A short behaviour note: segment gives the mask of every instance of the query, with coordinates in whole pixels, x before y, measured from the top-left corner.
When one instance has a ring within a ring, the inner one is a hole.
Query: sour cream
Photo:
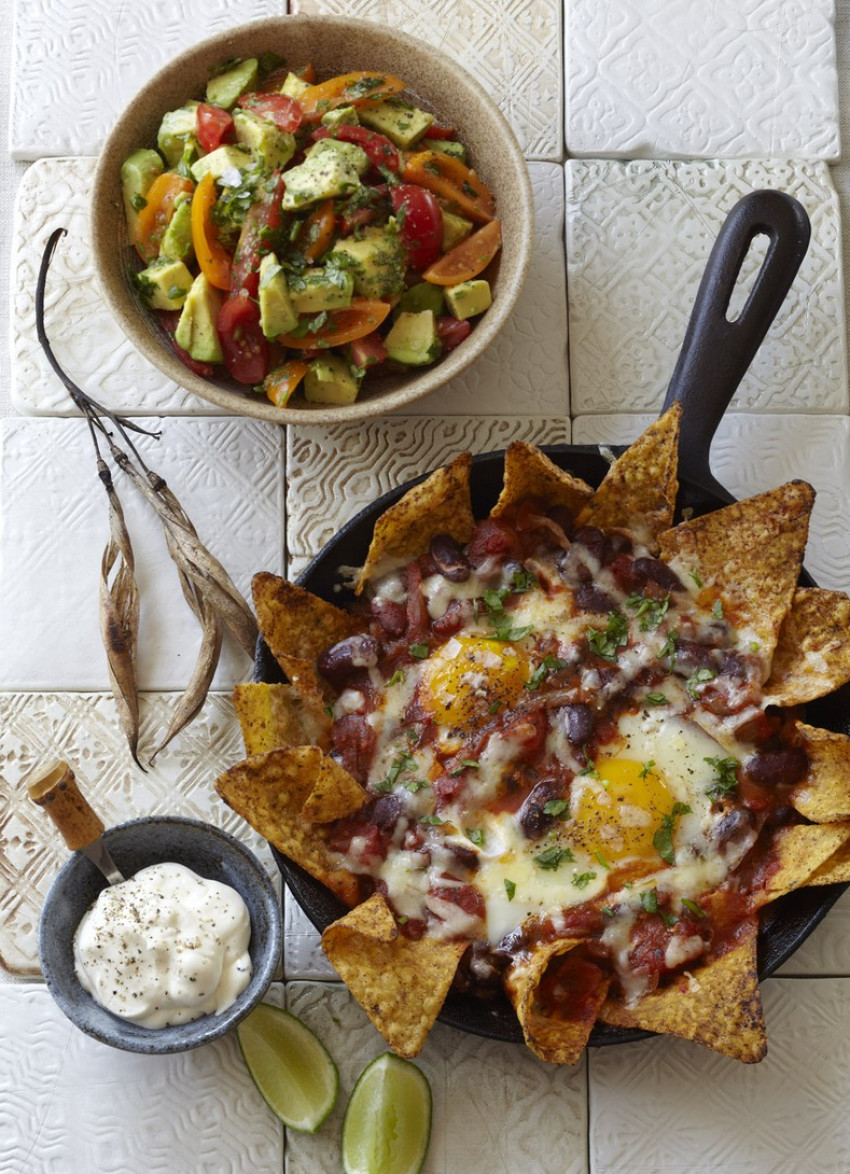
[[[201,877],[180,863],[160,863],[144,868],[127,881],[105,888],[81,920],[74,937],[75,972],[82,986],[100,1004],[115,1015],[147,1028],[162,1028],[226,1010],[249,983],[253,969],[249,955],[250,917],[245,901],[231,886]]]

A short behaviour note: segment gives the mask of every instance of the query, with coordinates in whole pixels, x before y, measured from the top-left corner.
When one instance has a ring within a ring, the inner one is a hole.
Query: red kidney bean
[[[673,570],[661,560],[645,557],[635,559],[634,566],[634,572],[656,583],[666,590],[672,592],[683,590],[683,585]]]
[[[576,591],[576,604],[580,610],[593,613],[608,613],[614,609],[614,601],[604,590],[592,584],[582,584]]]
[[[574,519],[569,509],[563,505],[556,505],[546,510],[546,516],[556,523],[564,532],[567,537],[571,537],[572,532],[574,525]]]
[[[379,797],[375,802],[372,808],[371,817],[377,827],[383,832],[391,832],[395,828],[402,811],[402,800],[399,795],[387,794]]]
[[[681,640],[677,643],[674,670],[678,675],[687,677],[701,669],[708,669],[716,673],[717,669],[711,649],[693,641]]]
[[[348,714],[335,721],[332,728],[331,737],[334,754],[341,764],[358,782],[365,783],[376,743],[375,731],[362,715]]]
[[[358,669],[373,667],[377,664],[379,649],[377,641],[369,634],[351,636],[339,642],[319,655],[317,665],[319,672],[329,681],[338,687],[343,686],[350,675]]]
[[[773,786],[797,784],[807,775],[809,767],[809,758],[801,747],[784,747],[777,750],[760,751],[751,756],[743,766],[748,777],[760,784]]]
[[[595,527],[589,526],[582,526],[574,532],[572,543],[584,546],[601,563],[603,559],[605,548],[605,536],[602,531]]]
[[[559,787],[552,780],[541,780],[532,790],[519,809],[517,817],[526,837],[532,840],[540,839],[556,822],[558,818],[554,815],[546,814],[544,808],[547,803],[561,797]]]
[[[407,615],[405,606],[397,602],[382,598],[376,598],[371,601],[371,613],[384,632],[394,638],[399,638],[404,634],[407,624]]]
[[[754,840],[758,830],[759,820],[754,813],[744,808],[734,808],[727,813],[716,826],[713,832],[713,836],[717,844],[721,846],[750,839]]]
[[[449,534],[438,534],[430,542],[430,554],[440,573],[448,580],[455,583],[466,581],[469,577],[471,569],[469,561],[459,544]]]
[[[465,601],[453,600],[442,617],[433,621],[431,627],[433,633],[438,639],[443,640],[456,633],[463,627],[467,617],[472,614],[472,607]]]
[[[603,562],[606,566],[620,555],[630,553],[633,548],[632,540],[625,534],[610,533],[606,536],[603,554]]]
[[[596,722],[594,713],[591,707],[585,703],[575,703],[563,707],[562,711],[565,730],[567,738],[571,745],[584,745],[589,742],[595,731]]]

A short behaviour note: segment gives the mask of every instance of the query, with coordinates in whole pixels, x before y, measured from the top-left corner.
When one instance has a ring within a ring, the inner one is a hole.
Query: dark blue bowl
[[[42,908],[39,930],[39,952],[42,970],[50,991],[61,1010],[80,1030],[104,1043],[120,1049],[147,1054],[162,1054],[187,1050],[212,1041],[229,1031],[259,1002],[272,980],[281,952],[281,917],[279,900],[264,868],[243,844],[225,832],[199,821],[175,817],[148,817],[123,824],[104,832],[104,842],[125,878],[151,864],[163,862],[181,863],[201,876],[231,885],[245,900],[251,919],[250,955],[254,969],[250,983],[226,1012],[159,1029],[146,1028],[115,1016],[95,1002],[79,983],[74,970],[73,937],[81,918],[107,884],[104,877],[85,855],[77,851],[57,874]]]

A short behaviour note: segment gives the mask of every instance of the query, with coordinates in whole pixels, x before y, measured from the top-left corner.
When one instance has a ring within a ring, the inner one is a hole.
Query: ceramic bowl
[[[176,817],[150,817],[125,823],[106,831],[103,838],[118,868],[126,878],[150,864],[167,861],[183,864],[203,877],[227,883],[238,891],[248,906],[251,920],[250,954],[254,971],[250,983],[226,1012],[159,1029],[148,1029],[117,1017],[96,1003],[80,984],[74,972],[73,937],[80,920],[107,882],[86,855],[76,852],[57,874],[43,907],[39,927],[39,952],[42,970],[49,989],[61,1010],[79,1029],[110,1046],[139,1053],[160,1054],[187,1050],[217,1039],[237,1024],[260,1000],[270,984],[281,954],[281,920],[279,899],[264,868],[241,842],[209,824]]]
[[[527,271],[533,232],[532,196],[525,160],[510,128],[490,95],[459,66],[423,42],[379,25],[345,18],[292,15],[256,21],[212,37],[174,59],[145,86],[125,110],[106,141],[94,176],[91,226],[95,269],[107,304],[130,341],[166,376],[220,408],[278,423],[326,423],[364,419],[412,404],[466,369],[490,344],[512,311]],[[122,205],[119,170],[125,158],[138,147],[154,145],[162,114],[203,93],[209,74],[227,59],[260,55],[272,51],[294,65],[312,62],[320,79],[356,69],[385,70],[406,80],[409,94],[454,128],[467,147],[476,170],[493,191],[502,225],[503,247],[489,271],[494,303],[476,322],[470,336],[436,365],[380,378],[370,389],[367,380],[354,404],[341,406],[301,404],[282,409],[231,380],[202,378],[189,371],[175,356],[153,314],[141,305],[130,278],[132,259]]]

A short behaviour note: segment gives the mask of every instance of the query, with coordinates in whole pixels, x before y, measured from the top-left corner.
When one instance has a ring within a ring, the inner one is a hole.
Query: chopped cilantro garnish
[[[715,678],[716,675],[713,670],[703,667],[695,671],[686,681],[686,689],[690,696],[695,700],[699,700],[699,694],[698,687],[703,684]]]
[[[658,912],[659,906],[657,888],[653,889],[640,894],[641,905],[646,912],[653,914]]]
[[[619,649],[627,643],[628,635],[627,623],[624,616],[618,612],[614,611],[609,614],[607,626],[604,631],[588,627],[587,632],[588,643],[593,651],[602,658],[616,663]]]
[[[509,588],[494,589],[486,589],[482,596],[483,602],[488,614],[488,618],[493,627],[493,638],[499,641],[508,642],[518,641],[528,635],[533,629],[532,625],[514,627],[504,608],[504,598],[509,592]]]
[[[659,706],[669,704],[668,700],[664,694],[659,692],[650,692],[645,697],[645,703],[651,706]]]
[[[639,778],[645,779],[652,771],[655,766],[655,760],[650,760],[647,762],[641,764],[641,769],[639,773]]]
[[[574,858],[573,854],[569,848],[563,848],[556,846],[552,846],[534,857],[534,860],[541,869],[555,871],[563,862],[572,862]]]
[[[640,630],[645,632],[655,630],[668,612],[670,599],[669,593],[661,601],[639,594],[631,594],[626,601],[626,605],[635,612],[636,617],[640,622]]]
[[[505,878],[504,881],[504,885],[508,900],[509,901],[513,901],[516,891],[516,884],[512,880]]]
[[[607,860],[601,850],[596,850],[594,854],[596,859],[603,868],[607,870],[611,870],[612,866]]]
[[[528,571],[523,568],[519,568],[513,572],[511,583],[511,590],[516,593],[520,594],[528,591],[533,587],[538,586],[538,580],[536,575],[532,572]]]
[[[423,779],[412,779],[410,780],[402,780],[404,787],[410,792],[415,793],[430,786],[427,781]]]
[[[703,760],[715,769],[716,776],[711,786],[706,790],[706,794],[716,800],[727,797],[733,794],[737,786],[737,770],[740,764],[736,758],[732,757],[721,758],[717,757],[707,757]]]
[[[388,687],[400,683],[404,683],[406,679],[406,675],[404,671],[400,669],[397,669],[387,683]]]
[[[760,647],[760,643],[754,640],[750,642],[750,650],[755,653],[755,652],[759,651]]]
[[[673,806],[671,812],[663,816],[661,827],[654,833],[653,844],[656,850],[664,861],[671,865],[675,864],[675,852],[673,842],[673,835],[675,828],[675,822],[678,817],[691,812],[690,806],[678,801]]]
[[[543,813],[550,816],[559,817],[568,811],[569,807],[568,801],[561,799],[554,799],[546,802],[543,808]]]
[[[472,843],[479,847],[483,847],[486,838],[484,829],[480,828],[472,828],[466,830],[465,834]]]
[[[707,916],[706,912],[695,902],[687,898],[682,898],[682,905],[698,918],[703,919]]]
[[[588,754],[586,746],[582,750],[582,755],[586,766],[579,773],[580,776],[588,776],[598,780],[600,777],[595,765],[594,761]]]
[[[672,629],[668,634],[662,647],[656,655],[656,659],[662,660],[669,657],[670,662],[669,667],[671,672],[675,664],[676,652],[679,636],[678,631]]]
[[[334,717],[334,707],[329,704],[323,707],[324,713],[333,720]]]
[[[601,906],[601,911],[605,916],[610,917],[615,917],[615,911],[612,907],[608,906]]]
[[[424,659],[428,657],[429,653],[429,649],[427,644],[419,643],[414,643],[410,645],[408,650],[411,656],[417,659]]]
[[[132,196],[131,201],[132,206],[136,211],[140,211],[147,207],[147,201],[141,193],[136,193]]]
[[[597,874],[593,871],[589,871],[581,874],[574,874],[572,881],[573,886],[580,889],[585,888],[592,880],[596,879]]]
[[[716,599],[712,607],[712,614],[717,620],[723,619],[723,607],[721,599]]]
[[[568,666],[566,662],[552,655],[547,655],[534,671],[529,679],[525,684],[525,688],[530,691],[536,690],[550,673],[556,672]]]
[[[689,573],[689,575],[698,589],[701,589],[704,585],[698,570],[697,567],[693,567]]]
[[[494,700],[488,707],[488,713],[492,715],[498,713],[499,709],[505,704],[502,700]]]
[[[424,824],[433,825],[442,825],[445,821],[435,814],[428,814],[421,817],[419,822]]]

